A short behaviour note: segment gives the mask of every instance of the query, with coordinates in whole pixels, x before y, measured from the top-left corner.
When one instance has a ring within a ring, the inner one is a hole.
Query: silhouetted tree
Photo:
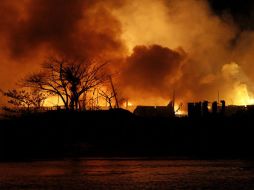
[[[28,76],[24,82],[24,86],[36,88],[48,93],[59,96],[64,104],[67,110],[77,110],[79,107],[79,103],[80,97],[90,89],[95,87],[104,81],[105,79],[103,71],[104,64],[98,64],[92,61],[87,61],[80,59],[75,59],[75,60],[51,57],[43,64],[41,72]]]
[[[115,96],[113,92],[107,89],[105,90],[100,89],[99,92],[99,93],[106,101],[109,105],[109,108],[112,109],[113,108],[112,103],[112,99],[116,97]]]
[[[8,103],[12,105],[12,107],[19,108],[24,108],[28,109],[32,107],[38,109],[40,109],[43,105],[45,100],[47,99],[48,95],[37,90],[27,90],[21,89],[23,90],[18,90],[12,89],[14,90],[9,90],[5,92],[2,91],[3,95],[7,97],[8,99]]]

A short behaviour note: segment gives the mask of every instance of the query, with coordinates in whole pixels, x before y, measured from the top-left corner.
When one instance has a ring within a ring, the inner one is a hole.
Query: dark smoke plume
[[[181,63],[185,57],[184,52],[179,52],[172,50],[168,48],[157,45],[148,46],[136,46],[133,51],[132,55],[129,56],[126,60],[126,70],[123,71],[122,77],[122,81],[125,87],[130,89],[133,93],[135,99],[135,92],[136,96],[144,95],[144,97],[148,96],[164,96],[168,97],[174,87],[174,78],[176,77],[181,66]],[[164,93],[167,91],[168,89],[168,93]]]

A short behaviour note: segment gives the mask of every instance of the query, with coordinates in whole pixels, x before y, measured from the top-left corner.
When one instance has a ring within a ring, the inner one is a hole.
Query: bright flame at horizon
[[[64,105],[60,97],[56,96],[52,96],[48,98],[45,100],[43,107],[44,105],[44,107],[48,107],[63,106]]]
[[[245,105],[243,106],[254,104],[254,98],[252,97],[251,96],[247,88],[247,85],[245,84],[241,84],[240,86],[239,84],[233,92],[234,94],[234,98],[231,100],[233,100],[232,104],[237,105]]]

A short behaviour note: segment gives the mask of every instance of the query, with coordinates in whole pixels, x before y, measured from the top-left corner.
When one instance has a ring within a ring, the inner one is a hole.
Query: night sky
[[[212,8],[217,14],[222,16],[226,14],[227,14],[231,15],[234,21],[243,29],[249,29],[253,30],[254,28],[254,1],[250,0],[209,0],[210,3]]]

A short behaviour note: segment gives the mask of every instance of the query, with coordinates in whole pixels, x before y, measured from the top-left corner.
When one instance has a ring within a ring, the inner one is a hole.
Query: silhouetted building
[[[202,114],[203,116],[207,116],[209,114],[208,103],[210,102],[206,101],[203,101],[202,106]]]
[[[201,102],[196,102],[198,103],[188,103],[188,116],[191,117],[200,117],[202,112],[201,110],[202,106],[201,107]]]
[[[191,117],[195,117],[208,116],[212,113],[214,115],[220,114],[224,114],[226,109],[226,105],[224,100],[222,100],[220,105],[217,101],[214,101],[211,105],[211,107],[210,106],[208,101],[198,102],[193,103],[188,103],[188,116]],[[211,111],[209,109],[211,108]]]
[[[217,114],[218,112],[218,105],[217,101],[214,101],[212,104],[212,112],[213,114]]]
[[[201,109],[202,111],[202,104],[203,103],[199,102],[195,104],[195,108],[196,114],[197,116],[201,116],[202,112]]]
[[[248,113],[253,114],[254,114],[254,105],[247,105],[247,109]]]
[[[223,116],[225,113],[226,108],[226,104],[224,100],[222,100],[221,103],[221,111],[220,111]]]
[[[227,107],[226,105],[225,111],[225,115],[227,116],[231,116],[235,114],[243,113],[247,111],[247,107],[245,106],[230,105],[228,105]]]
[[[195,103],[188,103],[188,116],[190,117],[194,117],[195,115]]]
[[[138,116],[149,117],[175,117],[174,104],[172,100],[167,106],[136,106],[138,107],[134,110],[134,114]]]

